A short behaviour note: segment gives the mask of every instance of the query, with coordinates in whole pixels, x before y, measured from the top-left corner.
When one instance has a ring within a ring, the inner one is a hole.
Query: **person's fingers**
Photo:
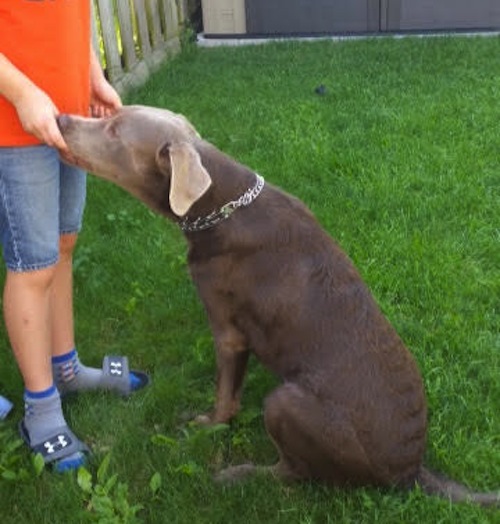
[[[58,109],[49,97],[42,91],[35,87],[29,91],[24,96],[20,98],[16,108],[19,118],[24,130],[28,133],[33,135],[42,142],[50,146],[60,149],[67,149],[67,146],[58,128],[56,118],[59,113]]]
[[[110,101],[111,111],[115,111],[122,107],[122,101],[119,95],[116,91],[112,90],[112,100]]]
[[[44,125],[40,131],[42,141],[48,145],[64,151],[68,149],[63,137],[57,125],[55,118],[47,120]]]
[[[117,91],[106,81],[94,86],[91,98],[90,111],[91,115],[96,118],[101,118],[113,115],[118,109],[122,107],[122,103],[121,98]]]
[[[106,113],[106,109],[104,105],[97,103],[95,103],[91,105],[91,113],[92,117],[97,118],[102,118],[107,115]]]

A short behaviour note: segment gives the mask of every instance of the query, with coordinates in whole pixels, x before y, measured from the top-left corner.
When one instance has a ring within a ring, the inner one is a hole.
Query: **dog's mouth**
[[[64,151],[60,150],[59,153],[62,160],[66,163],[86,170],[91,171],[93,166],[88,162],[86,162],[80,158],[75,155],[69,150]]]
[[[91,164],[78,157],[71,149],[68,145],[68,148],[64,150],[59,150],[60,157],[65,163],[82,168],[82,169],[91,170],[92,168]],[[68,134],[70,134],[72,123],[72,117],[69,115],[63,114],[56,117],[57,124],[62,135],[67,144],[68,142]]]

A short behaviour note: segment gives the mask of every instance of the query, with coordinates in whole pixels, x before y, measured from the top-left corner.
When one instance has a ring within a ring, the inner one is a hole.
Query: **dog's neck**
[[[229,218],[236,209],[250,205],[260,194],[264,186],[264,179],[249,169],[223,153],[209,143],[201,141],[197,146],[203,165],[212,178],[212,185],[203,197],[195,203],[186,215],[177,221],[184,233],[191,233],[209,229]]]
[[[180,228],[186,233],[202,231],[214,227],[219,223],[229,218],[235,210],[241,207],[245,207],[251,204],[260,194],[265,184],[264,178],[255,173],[255,184],[237,198],[226,203],[219,208],[204,216],[200,216],[195,218],[188,217],[184,217],[179,223]]]

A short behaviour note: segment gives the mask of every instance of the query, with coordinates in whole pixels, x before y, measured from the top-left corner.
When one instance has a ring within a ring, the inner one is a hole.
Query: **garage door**
[[[355,32],[378,31],[379,25],[379,0],[246,0],[246,19],[247,33],[256,34],[307,34],[341,32]]]
[[[287,34],[320,34],[401,31],[449,30],[458,29],[500,29],[500,0],[245,0],[246,24],[246,32],[252,34],[268,35]]]
[[[465,29],[495,29],[500,27],[500,0],[381,0],[381,30],[397,31],[414,30]]]

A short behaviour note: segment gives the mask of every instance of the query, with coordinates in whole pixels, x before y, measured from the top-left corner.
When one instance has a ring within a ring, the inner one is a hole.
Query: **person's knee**
[[[59,245],[59,250],[61,258],[66,258],[71,257],[75,248],[77,242],[78,234],[64,234],[60,236]]]
[[[49,289],[54,279],[55,273],[55,266],[51,266],[49,267],[32,271],[19,272],[7,271],[5,286],[6,290],[11,290],[15,293],[22,293],[23,291],[38,290],[44,292]]]

